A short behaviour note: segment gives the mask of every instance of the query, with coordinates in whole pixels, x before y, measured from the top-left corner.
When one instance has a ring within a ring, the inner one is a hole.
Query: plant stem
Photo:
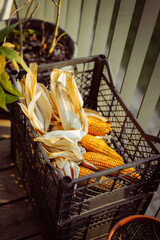
[[[20,36],[20,40],[19,38],[20,44],[20,55],[23,59],[23,43],[22,34],[23,36],[22,31],[22,25],[21,21],[18,10],[17,13],[16,11],[18,21]],[[18,8],[17,5],[16,0],[14,0],[14,4],[17,11]]]
[[[26,2],[25,2],[18,8],[13,11],[10,16],[8,24],[9,26],[10,22],[10,21],[13,15],[18,11],[22,9],[25,5],[31,1],[33,0],[26,0]]]
[[[25,30],[28,25],[28,24],[32,18],[39,7],[40,5],[40,3],[38,3],[30,15],[28,19],[24,22],[23,31],[25,31]]]
[[[26,20],[30,9],[33,3],[33,0],[31,0],[30,4],[26,12],[23,22],[22,26],[24,26]]]
[[[62,0],[58,0],[58,3],[53,0],[52,0],[57,7],[58,8],[57,13],[56,21],[55,26],[53,38],[52,42],[51,47],[49,50],[50,55],[53,51],[56,45],[56,41],[58,34],[58,29],[59,25],[60,15],[61,4]]]

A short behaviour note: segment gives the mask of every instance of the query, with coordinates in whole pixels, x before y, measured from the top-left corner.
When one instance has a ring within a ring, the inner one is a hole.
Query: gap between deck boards
[[[24,239],[33,240],[42,240],[44,239],[41,233],[41,229],[37,218],[36,217],[35,213],[32,208],[30,201],[24,188],[20,177],[13,161],[12,160],[10,152],[10,121],[8,120],[0,119],[0,235],[0,239],[7,240],[20,240]]]

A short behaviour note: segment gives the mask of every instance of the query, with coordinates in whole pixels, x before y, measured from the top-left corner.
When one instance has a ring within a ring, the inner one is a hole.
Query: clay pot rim
[[[146,215],[131,215],[133,216],[129,216],[122,219],[115,224],[110,231],[108,236],[107,240],[111,240],[111,239],[113,235],[117,230],[118,229],[125,224],[132,221],[138,221],[136,220],[144,222],[152,223],[156,225],[159,225],[160,227],[160,220],[154,217],[153,217]]]

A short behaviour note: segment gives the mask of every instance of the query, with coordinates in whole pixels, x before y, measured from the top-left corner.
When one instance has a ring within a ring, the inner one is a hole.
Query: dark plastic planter
[[[55,24],[54,24],[50,22],[45,22],[43,20],[35,19],[31,19],[30,21],[29,28],[36,30],[40,32],[41,28],[41,24],[44,22],[45,26],[45,34],[53,34],[54,30]],[[67,41],[67,45],[69,48],[70,52],[70,56],[67,58],[70,59],[75,58],[77,53],[77,49],[76,45],[74,41],[68,33],[67,33],[61,38],[66,39],[63,41]],[[12,19],[11,20],[10,24],[16,23],[18,19],[14,18]],[[63,30],[63,29],[59,27],[59,34],[61,34],[65,32],[65,30]],[[6,22],[7,24],[9,20],[6,20]],[[66,58],[65,60],[67,60]]]

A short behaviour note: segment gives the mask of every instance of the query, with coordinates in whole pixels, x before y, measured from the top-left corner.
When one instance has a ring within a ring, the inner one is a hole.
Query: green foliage
[[[19,63],[27,72],[30,71],[28,67],[24,61],[23,58],[18,55],[16,51],[8,47],[4,46],[0,46],[0,107],[7,111],[8,111],[6,104],[8,104],[18,100],[18,97],[21,96],[20,92],[17,90],[11,82],[10,80],[10,76],[8,74],[5,70],[6,64],[6,59],[13,61],[13,60]],[[5,29],[0,30],[0,42],[4,42],[3,41],[13,30],[17,25],[17,24],[18,23],[14,24],[4,28]]]
[[[17,25],[17,23],[13,24],[4,28],[0,30],[0,42],[4,42],[3,41],[13,30]]]
[[[29,40],[29,36],[34,35],[32,34],[40,35],[42,34],[38,31],[33,29],[27,28],[29,29],[25,29],[23,33],[23,40],[24,42]],[[13,34],[11,36],[13,35],[13,37],[17,42],[17,39],[19,43],[20,33],[18,29],[14,29],[13,32]],[[18,46],[18,43],[17,44]]]
[[[4,70],[5,68],[6,61],[4,56],[0,55],[0,107],[7,111],[8,111],[6,104],[11,103],[18,100],[18,97],[22,95],[19,92],[10,81],[10,77],[6,71]]]
[[[23,59],[23,58],[18,55],[15,50],[12,49],[7,47],[1,46],[0,49],[0,54],[7,58],[7,59],[11,60],[15,59],[14,60],[20,64],[21,64],[22,68],[23,67],[28,73],[29,69]]]
[[[5,93],[2,87],[1,86],[0,84],[0,107],[7,111],[8,111],[7,107],[6,106]]]
[[[0,83],[3,88],[10,93],[14,95],[19,96],[21,95],[19,92],[14,86],[11,82],[10,79],[10,77],[7,72],[3,71],[0,76]]]

